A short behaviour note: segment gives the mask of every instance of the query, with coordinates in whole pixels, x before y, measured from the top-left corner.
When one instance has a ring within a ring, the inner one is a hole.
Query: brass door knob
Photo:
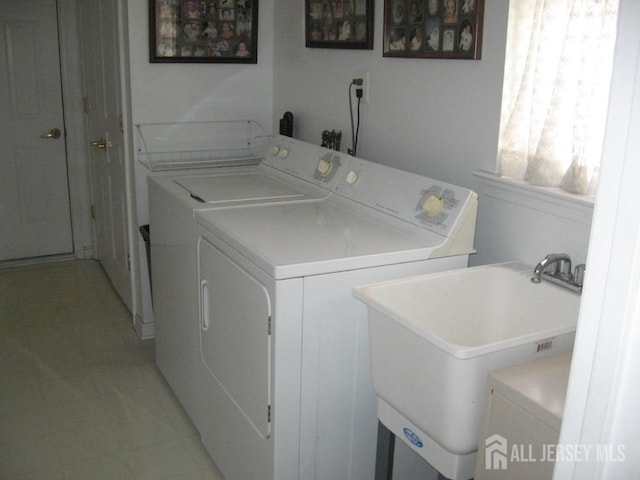
[[[113,146],[110,144],[112,143],[107,141],[103,138],[98,138],[100,139],[90,142],[91,146],[99,150],[106,150],[107,148]]]
[[[47,139],[56,139],[61,137],[61,130],[57,128],[52,128],[48,133],[42,134],[41,133],[40,138]]]

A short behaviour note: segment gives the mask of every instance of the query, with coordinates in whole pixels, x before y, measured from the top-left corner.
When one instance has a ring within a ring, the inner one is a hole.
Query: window
[[[601,156],[616,32],[618,0],[519,0],[510,2],[498,163],[501,176],[522,179],[534,185],[560,187],[570,192],[581,194],[593,193]]]

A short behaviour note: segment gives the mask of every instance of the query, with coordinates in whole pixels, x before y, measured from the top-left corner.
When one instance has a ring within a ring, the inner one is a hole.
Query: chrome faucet
[[[540,283],[543,278],[552,282],[570,289],[576,292],[581,293],[586,266],[583,264],[576,266],[574,274],[572,273],[570,256],[563,253],[553,253],[548,255],[536,265],[530,280],[534,283]]]
[[[531,279],[533,283],[541,283],[541,274],[547,270],[556,273],[559,271],[565,272],[568,264],[568,272],[571,272],[571,260],[569,254],[559,254],[553,253],[548,255],[541,261],[540,261],[534,269]]]

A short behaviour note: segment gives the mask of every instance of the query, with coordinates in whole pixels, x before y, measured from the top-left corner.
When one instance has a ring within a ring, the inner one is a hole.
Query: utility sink
[[[572,350],[580,302],[580,295],[555,284],[544,282],[536,284],[529,281],[534,268],[517,261],[425,275],[354,288],[353,295],[367,304],[373,385],[378,398],[378,418],[393,432],[421,455],[444,476],[453,479],[467,480],[473,476],[481,426],[485,413],[487,372]]]

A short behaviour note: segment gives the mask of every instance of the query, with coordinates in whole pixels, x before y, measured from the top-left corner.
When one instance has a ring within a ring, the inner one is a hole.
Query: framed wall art
[[[306,34],[306,47],[316,48],[369,49],[373,49],[373,18],[374,0],[306,0],[305,30]]]
[[[258,0],[149,0],[150,63],[257,63]]]
[[[464,59],[481,59],[482,27],[484,0],[384,0],[385,10],[384,14],[383,57],[390,57]]]

